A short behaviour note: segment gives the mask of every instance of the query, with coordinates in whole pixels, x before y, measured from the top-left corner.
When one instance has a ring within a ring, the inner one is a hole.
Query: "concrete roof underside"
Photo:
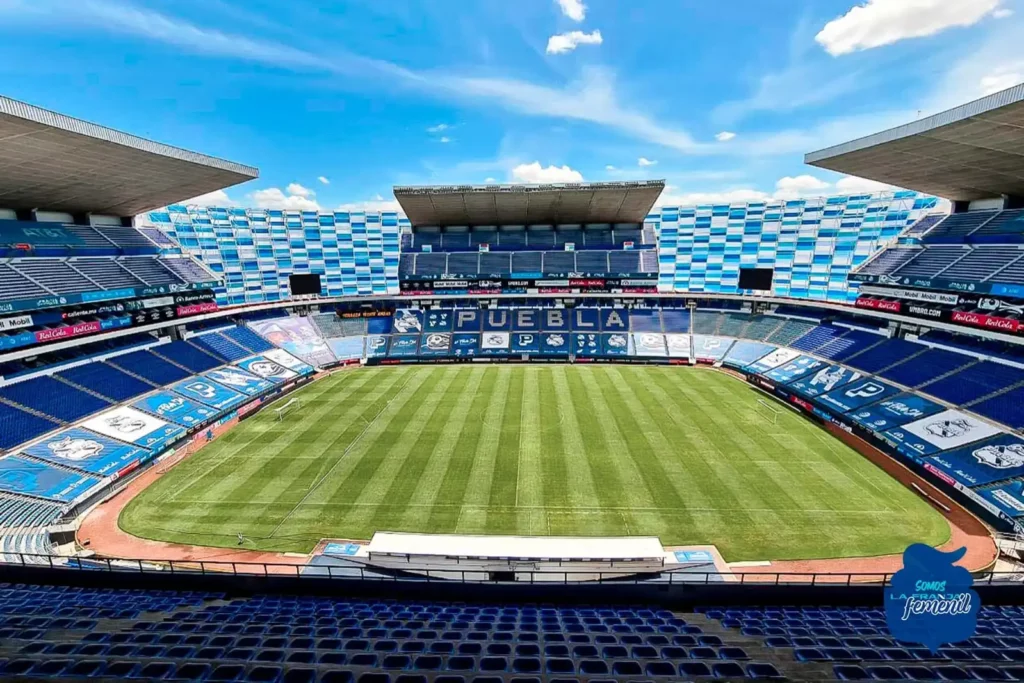
[[[1014,87],[936,115],[873,135],[808,154],[804,157],[807,164],[898,186],[953,200],[975,200],[1007,195],[1024,196],[1024,83]]]
[[[0,207],[19,210],[26,209],[131,216],[237,184],[258,177],[256,168],[165,145],[52,112],[0,96]]]
[[[430,187],[394,187],[394,195],[413,226],[494,226],[517,225],[565,225],[607,223],[642,223],[664,189],[664,180],[626,182],[525,185],[446,186]]]

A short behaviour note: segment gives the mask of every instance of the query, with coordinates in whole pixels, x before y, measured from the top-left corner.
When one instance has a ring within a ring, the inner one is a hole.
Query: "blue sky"
[[[802,165],[803,153],[915,119],[1024,81],[1024,9],[1018,0],[543,0],[333,0],[0,0],[0,94],[150,138],[260,167],[261,178],[203,201],[291,208],[392,207],[391,185],[664,178],[670,186],[662,200],[672,203],[806,196],[872,189],[873,185]]]

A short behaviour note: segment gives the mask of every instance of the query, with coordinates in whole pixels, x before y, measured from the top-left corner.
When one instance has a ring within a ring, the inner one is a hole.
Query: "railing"
[[[0,566],[36,567],[70,571],[145,574],[228,575],[249,577],[351,580],[389,582],[439,582],[550,585],[578,583],[601,583],[621,585],[775,585],[847,586],[866,585],[885,586],[891,583],[893,573],[817,573],[746,571],[732,573],[713,571],[667,571],[655,573],[625,575],[621,572],[580,571],[532,572],[499,572],[504,575],[515,574],[516,580],[494,580],[487,571],[447,569],[396,573],[356,566],[237,562],[201,560],[196,561],[95,558],[72,558],[50,555],[7,553],[0,556]],[[991,571],[975,574],[974,585],[1024,584],[1024,573]]]

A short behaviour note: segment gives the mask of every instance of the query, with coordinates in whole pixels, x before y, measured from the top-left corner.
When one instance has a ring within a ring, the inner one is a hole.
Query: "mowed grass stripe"
[[[304,406],[277,423],[269,410],[246,421],[166,474],[128,506],[119,521],[128,532],[161,540],[236,547],[236,533],[245,534],[247,547],[306,552],[322,537],[368,538],[377,530],[574,535],[658,535],[665,545],[715,543],[728,560],[783,559],[867,555],[899,551],[911,542],[942,543],[950,535],[944,519],[904,487],[817,426],[783,407],[776,426],[759,415],[757,400],[770,400],[739,380],[714,371],[671,367],[542,365],[538,366],[465,365],[384,367],[340,373],[296,392]]]

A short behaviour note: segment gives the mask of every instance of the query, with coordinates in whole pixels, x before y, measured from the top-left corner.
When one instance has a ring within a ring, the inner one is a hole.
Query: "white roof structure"
[[[572,225],[590,223],[641,224],[666,186],[663,180],[596,183],[567,183],[535,185],[471,185],[416,187],[394,187],[394,194],[413,227],[432,226]]]
[[[1002,195],[1024,196],[1024,83],[1014,87],[941,113],[879,133],[807,154],[804,162],[814,166],[871,179],[953,200],[970,200],[992,198]]]
[[[64,212],[132,216],[259,177],[256,168],[151,141],[0,96],[0,207],[12,209],[39,209]]]

